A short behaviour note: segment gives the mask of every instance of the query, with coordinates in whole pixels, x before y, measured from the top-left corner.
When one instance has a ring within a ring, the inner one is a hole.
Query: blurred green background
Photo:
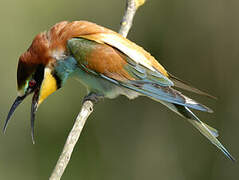
[[[95,106],[95,110],[88,120],[81,137],[75,149],[71,160],[62,179],[73,180],[77,179],[94,180],[139,180],[152,179],[175,180],[214,180],[239,179],[239,165],[228,160],[196,130],[184,120],[160,104],[144,97],[131,101],[124,97],[120,97],[114,100],[105,100]],[[219,97],[218,102],[207,98],[188,94],[215,110],[214,114],[196,112],[203,121],[217,128],[220,132],[220,140],[238,160],[239,156],[239,131],[238,110],[239,102],[239,71],[239,21],[239,1],[233,0],[170,0],[148,0],[144,7],[139,9],[135,18],[134,25],[129,34],[128,38],[152,53],[168,71],[199,88]],[[82,99],[86,92],[84,87],[72,78],[67,85],[45,101],[38,110],[36,120],[36,145],[32,144],[30,136],[30,97],[17,109],[10,123],[6,135],[0,134],[0,180],[7,180],[38,180],[47,179],[53,169],[64,144],[66,138],[81,107]],[[125,8],[125,1],[113,0],[43,0],[39,1],[21,0],[1,0],[0,13],[1,26],[0,31],[0,57],[1,87],[0,100],[1,129],[11,105],[16,96],[16,71],[18,58],[29,46],[34,36],[38,33],[48,29],[57,22],[64,20],[89,20],[117,31]]]

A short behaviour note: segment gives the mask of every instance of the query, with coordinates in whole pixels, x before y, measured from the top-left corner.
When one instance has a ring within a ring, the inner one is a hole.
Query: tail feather
[[[176,113],[185,118],[197,129],[213,144],[221,150],[230,160],[235,161],[235,159],[220,142],[217,138],[218,136],[218,131],[215,129],[204,123],[195,115],[193,113],[189,108],[192,108],[197,110],[209,112],[213,112],[211,109],[183,95],[183,94],[169,86],[161,86],[158,84],[151,81],[141,80],[131,80],[124,82],[117,81],[103,75],[100,76],[110,81],[117,85],[119,85],[137,92],[163,104]],[[191,87],[180,80],[172,76],[172,78],[175,84],[184,89],[189,90],[196,93],[208,96],[213,98],[214,97],[197,89]]]
[[[209,94],[194,87],[180,79],[170,74],[168,75],[170,76],[169,79],[173,81],[175,87],[177,87],[185,90],[188,91],[201,95],[206,96],[213,99],[217,99],[218,98]]]
[[[204,123],[204,124],[210,131],[215,137],[218,137],[219,135],[218,131],[214,128]]]
[[[189,108],[180,105],[159,101],[173,111],[185,118],[197,129],[213,144],[223,152],[227,157],[228,158],[234,162],[235,162],[235,159],[228,151],[220,142],[216,137],[218,137],[218,132],[217,130],[202,122]]]

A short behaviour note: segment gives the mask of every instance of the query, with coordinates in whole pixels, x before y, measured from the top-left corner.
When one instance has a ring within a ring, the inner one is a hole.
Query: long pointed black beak
[[[32,100],[31,109],[31,119],[30,117],[31,123],[31,135],[33,144],[35,144],[34,135],[34,130],[35,114],[37,110],[38,106],[38,103],[39,91],[40,90],[36,89],[33,96]],[[27,94],[23,96],[18,96],[15,100],[12,106],[11,107],[6,120],[4,125],[3,130],[4,134],[6,133],[6,129],[10,119],[14,112],[17,107],[18,107],[28,94],[30,94],[32,91]]]
[[[22,96],[18,96],[15,100],[12,106],[11,107],[6,120],[4,125],[3,129],[4,135],[6,133],[6,129],[10,119],[13,114],[15,110],[21,103],[24,99],[25,99],[26,95]]]

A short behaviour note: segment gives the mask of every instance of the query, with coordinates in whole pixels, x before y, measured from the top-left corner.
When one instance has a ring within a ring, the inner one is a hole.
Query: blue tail
[[[176,113],[185,118],[197,129],[213,144],[218,148],[226,155],[228,159],[232,160],[233,162],[237,161],[235,159],[228,151],[220,142],[217,138],[218,136],[218,131],[215,129],[204,123],[190,110],[186,107],[175,104],[164,102],[160,102]]]

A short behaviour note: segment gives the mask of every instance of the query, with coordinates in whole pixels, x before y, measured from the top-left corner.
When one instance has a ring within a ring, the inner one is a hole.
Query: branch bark
[[[50,180],[60,180],[68,164],[75,146],[79,138],[86,121],[89,116],[93,111],[93,102],[92,102],[88,100],[83,103],[81,110],[76,119],[72,129],[69,134],[66,141],[62,152],[52,173],[49,179]],[[126,37],[132,25],[133,19],[136,12],[139,7],[144,4],[146,0],[127,0],[125,13],[121,22],[121,26],[119,32],[119,33],[125,37]]]
[[[132,26],[133,22],[133,19],[138,8],[144,4],[146,0],[127,0],[126,3],[126,8],[125,13],[121,22],[121,26],[119,32],[119,33],[125,37],[127,37],[127,35],[129,31]]]
[[[90,101],[85,101],[82,106],[81,110],[77,117],[72,129],[69,134],[66,141],[62,152],[54,169],[51,175],[50,180],[60,180],[61,176],[63,175],[64,171],[67,166],[74,148],[79,138],[85,123],[88,117],[93,111],[93,103]]]

